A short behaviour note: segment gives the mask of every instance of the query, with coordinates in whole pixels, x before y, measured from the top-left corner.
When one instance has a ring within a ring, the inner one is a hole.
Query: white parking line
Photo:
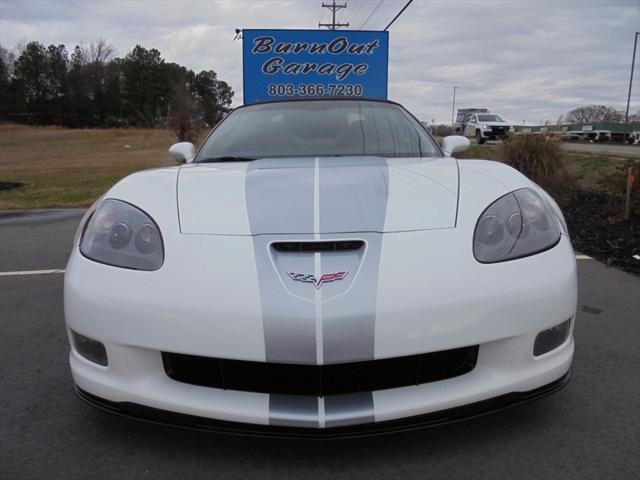
[[[66,269],[54,269],[50,270],[38,270],[22,271],[18,271],[0,272],[0,276],[9,276],[32,275],[42,275],[51,274],[64,273]]]
[[[578,254],[577,256],[576,254],[576,259],[579,260],[590,260],[593,258],[586,255]]]

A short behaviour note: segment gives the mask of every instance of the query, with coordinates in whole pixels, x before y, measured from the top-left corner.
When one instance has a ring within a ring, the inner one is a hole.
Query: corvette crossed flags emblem
[[[339,272],[329,273],[321,275],[318,279],[312,274],[306,274],[300,273],[288,272],[288,274],[292,280],[297,281],[308,283],[313,283],[318,290],[323,283],[333,282],[339,280],[341,280],[347,276],[348,272],[343,271]]]

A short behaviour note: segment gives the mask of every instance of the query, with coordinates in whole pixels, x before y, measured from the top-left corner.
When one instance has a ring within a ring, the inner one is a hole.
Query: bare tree
[[[193,120],[194,112],[193,104],[194,100],[188,90],[188,86],[184,84],[177,85],[173,110],[170,115],[169,125],[176,135],[178,141],[182,142],[186,141],[191,142],[195,142],[196,130],[196,126]]]
[[[570,123],[580,123],[585,124],[599,122],[621,122],[624,118],[624,114],[609,106],[601,105],[589,105],[577,108],[567,113],[565,118],[565,122]]]
[[[106,64],[114,58],[115,54],[115,47],[111,44],[107,42],[104,37],[92,42],[88,45],[81,45],[82,55],[85,61],[90,64]]]
[[[7,82],[13,75],[13,71],[15,59],[15,54],[11,51],[5,48],[0,45],[0,61],[4,67],[5,71],[2,74],[6,76]]]

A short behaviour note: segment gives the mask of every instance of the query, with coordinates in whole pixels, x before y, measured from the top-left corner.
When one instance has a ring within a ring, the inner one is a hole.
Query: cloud
[[[625,107],[634,34],[640,24],[640,4],[639,0],[581,1],[564,0],[474,1],[416,0],[390,29],[389,97],[402,103],[420,118],[445,123],[450,121],[453,86],[459,86],[455,100],[458,106],[486,106],[514,121],[538,122],[542,118],[553,120],[576,106],[592,103],[608,104],[620,109]],[[66,1],[28,0],[1,0],[0,5],[0,44],[10,48],[22,41],[37,40],[45,44],[64,43],[68,48],[103,37],[116,47],[118,55],[125,56],[136,44],[158,48],[167,61],[176,62],[195,70],[213,69],[235,89],[237,102],[241,102],[242,75],[241,42],[233,40],[234,28],[316,28],[319,20],[327,21],[328,13],[320,8],[320,0],[279,1],[273,0],[255,1],[141,0],[133,2],[118,0]],[[347,0],[348,8],[340,13],[339,19],[350,22],[352,28],[359,28],[379,4],[377,0]],[[370,18],[365,29],[382,29],[404,5],[405,0],[385,0]],[[631,111],[640,110],[640,64],[638,60]]]

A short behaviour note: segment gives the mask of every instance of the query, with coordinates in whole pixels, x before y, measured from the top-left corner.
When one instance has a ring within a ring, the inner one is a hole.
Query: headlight
[[[487,129],[490,128],[488,125],[483,125],[483,129]]]
[[[556,219],[538,194],[533,190],[526,188],[508,194],[498,199],[486,209],[480,217],[475,228],[473,244],[474,256],[480,263],[494,263],[532,255],[550,248],[556,244],[560,237],[560,230]]]
[[[139,209],[123,201],[108,199],[101,203],[89,221],[82,236],[80,244],[80,251],[86,257],[94,261],[114,266],[139,270],[153,271],[158,269],[163,265],[164,255],[162,238],[158,227],[148,215]]]

